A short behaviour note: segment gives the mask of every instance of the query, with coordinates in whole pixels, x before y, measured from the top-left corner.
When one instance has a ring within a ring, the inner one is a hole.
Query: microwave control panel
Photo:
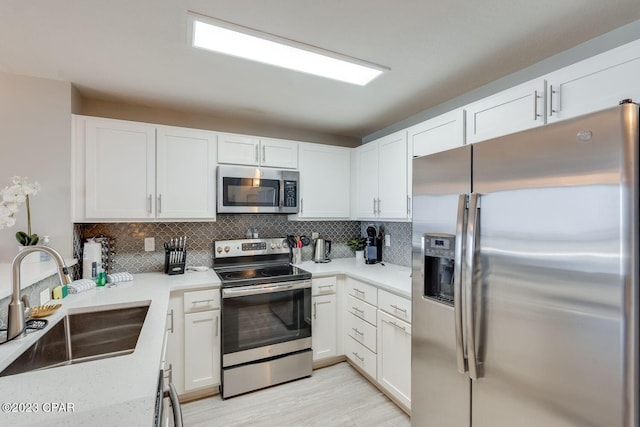
[[[297,181],[284,180],[284,207],[297,207]]]

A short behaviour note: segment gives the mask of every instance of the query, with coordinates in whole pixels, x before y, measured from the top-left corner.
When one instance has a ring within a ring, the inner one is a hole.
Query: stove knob
[[[270,246],[271,249],[275,249],[276,248],[276,244],[275,243],[271,243]]]
[[[230,247],[229,246],[225,246],[224,249],[224,250],[227,254],[230,250]]]
[[[282,246],[281,243],[277,243],[277,247],[279,250]]]
[[[221,252],[222,254],[223,248],[219,246],[220,247],[217,247],[216,251],[218,251],[216,252],[220,254]]]

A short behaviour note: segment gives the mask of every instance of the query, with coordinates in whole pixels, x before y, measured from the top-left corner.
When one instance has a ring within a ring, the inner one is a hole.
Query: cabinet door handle
[[[534,121],[537,121],[540,116],[538,113],[538,91],[536,90],[534,90],[534,98],[533,96],[534,102]]]
[[[376,199],[374,196],[373,201],[373,213],[375,216],[376,212]]]
[[[148,213],[152,213],[152,196],[153,195],[149,194],[147,200],[147,209]]]
[[[172,308],[168,314],[169,315],[171,320],[170,323],[169,331],[172,333],[174,333],[174,311]]]
[[[390,306],[396,310],[397,311],[398,311],[402,312],[406,314],[408,310],[400,308],[395,305],[391,304]]]
[[[163,195],[159,194],[157,200],[157,212],[160,213],[161,211],[162,196]]]
[[[409,196],[407,196],[407,213],[410,217],[411,213],[411,197]]]
[[[317,302],[314,302],[313,305],[313,319],[315,320],[317,317]]]
[[[356,352],[352,352],[353,355],[362,362],[364,362],[364,357],[360,357]]]
[[[258,163],[259,163],[259,148],[257,144],[255,147],[255,162]]]
[[[262,146],[262,163],[264,164],[266,161],[266,148],[263,144]]]
[[[554,108],[553,100],[553,96],[556,92],[553,87],[553,85],[550,85],[549,88],[549,117],[553,117],[552,116],[554,112],[558,112],[559,111]]]
[[[215,317],[215,336],[218,337],[219,335],[218,327],[219,323],[219,315]]]
[[[303,214],[304,211],[303,198],[300,198],[300,214]]]
[[[378,203],[378,208],[377,212],[379,216],[381,213],[381,199],[379,198],[377,199]]]
[[[393,321],[389,321],[388,323],[396,328],[401,330],[405,332],[406,332],[406,330],[404,326],[401,326],[396,323]]]

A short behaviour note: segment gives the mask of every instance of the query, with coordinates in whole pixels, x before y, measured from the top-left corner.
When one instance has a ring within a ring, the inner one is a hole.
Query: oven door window
[[[280,197],[280,181],[272,179],[244,178],[223,177],[223,202],[224,206],[264,206],[271,207],[278,206]]]
[[[223,352],[226,354],[299,339],[311,337],[311,289],[309,288],[223,299]]]

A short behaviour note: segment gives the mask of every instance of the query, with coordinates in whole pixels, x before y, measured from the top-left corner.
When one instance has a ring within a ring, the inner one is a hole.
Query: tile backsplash
[[[110,223],[76,224],[74,230],[74,256],[81,260],[82,254],[82,242],[91,237],[109,237],[111,249],[111,272],[127,271],[131,273],[152,272],[162,271],[164,267],[163,243],[173,238],[187,236],[187,266],[211,266],[213,261],[212,243],[217,240],[239,239],[244,238],[247,228],[257,228],[260,238],[284,237],[288,234],[312,236],[312,232],[318,232],[322,238],[332,240],[331,258],[342,258],[354,256],[354,252],[345,244],[348,239],[355,236],[363,235],[368,223],[356,221],[290,221],[283,215],[256,214],[226,215],[220,214],[215,222],[143,223]],[[409,266],[411,258],[411,230],[410,223],[384,223],[387,233],[392,234],[392,246],[383,248],[384,260],[392,263]],[[144,237],[155,237],[155,251],[144,252]],[[303,261],[312,259],[312,245],[303,248],[302,255]]]

